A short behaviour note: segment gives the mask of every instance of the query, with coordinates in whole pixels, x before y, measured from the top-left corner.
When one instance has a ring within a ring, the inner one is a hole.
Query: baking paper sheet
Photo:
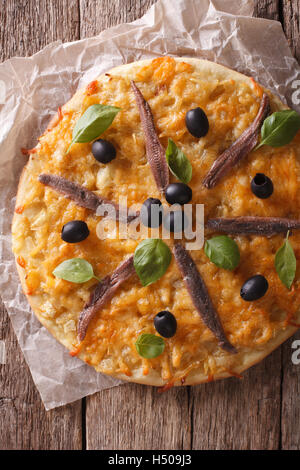
[[[300,68],[291,53],[279,22],[252,18],[254,3],[248,0],[163,0],[154,5],[142,18],[130,24],[123,24],[105,31],[96,37],[65,44],[58,42],[51,44],[30,58],[13,58],[0,65],[0,293],[12,322],[20,345],[46,409],[50,409],[76,400],[100,390],[121,384],[121,382],[97,373],[77,358],[71,358],[66,350],[35,319],[22,292],[11,251],[11,237],[10,233],[18,178],[26,160],[21,153],[20,148],[31,148],[36,145],[36,140],[46,127],[51,115],[72,96],[78,87],[88,83],[101,73],[114,66],[145,58],[151,58],[167,54],[176,56],[205,58],[225,65],[252,76],[300,111]]]

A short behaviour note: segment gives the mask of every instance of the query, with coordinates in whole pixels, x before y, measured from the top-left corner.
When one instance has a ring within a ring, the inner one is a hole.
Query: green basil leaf
[[[165,346],[165,342],[161,337],[151,334],[141,334],[138,338],[135,344],[138,354],[143,357],[149,359],[154,358],[162,354],[164,350]]]
[[[275,257],[275,267],[278,275],[282,283],[289,289],[290,289],[295,277],[296,269],[296,258],[291,244],[288,239],[288,235],[283,245],[277,250]]]
[[[240,255],[238,246],[234,240],[229,237],[224,235],[225,236],[217,236],[210,239],[206,241],[204,248],[205,253],[208,257],[216,266],[229,270],[234,270],[238,265],[240,261]]]
[[[146,239],[139,243],[134,254],[134,266],[143,286],[147,286],[153,283],[162,277],[166,271],[171,261],[172,256],[169,247],[160,239]]]
[[[83,259],[79,258],[73,258],[64,261],[60,264],[54,269],[53,274],[55,277],[76,283],[82,283],[88,281],[94,277],[93,268],[90,263]]]
[[[168,145],[166,151],[166,159],[169,167],[174,176],[184,183],[189,183],[192,177],[192,166],[190,162],[182,151],[178,148],[173,140],[168,139]]]
[[[94,104],[89,107],[85,112],[78,120],[73,130],[72,137],[72,141],[67,151],[67,154],[74,143],[85,143],[90,142],[94,140],[102,134],[112,123],[115,117],[121,109],[117,107],[99,104]]]
[[[273,114],[265,119],[261,129],[261,141],[256,147],[256,149],[264,145],[268,145],[274,147],[280,147],[285,145],[291,142],[299,130],[300,128],[300,115],[296,111],[292,110],[284,110],[282,111],[274,112]]]

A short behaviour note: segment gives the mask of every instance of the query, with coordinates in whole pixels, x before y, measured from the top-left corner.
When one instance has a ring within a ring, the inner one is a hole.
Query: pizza
[[[128,381],[168,388],[174,385],[191,385],[232,376],[240,376],[242,372],[265,357],[296,331],[300,322],[300,268],[296,265],[300,255],[299,209],[300,205],[300,152],[299,115],[286,107],[278,98],[251,78],[212,62],[197,59],[161,57],[115,67],[75,93],[70,101],[60,108],[34,149],[28,150],[28,161],[20,178],[12,230],[13,250],[23,290],[37,318],[70,352],[100,372]],[[176,218],[182,230],[185,224],[182,210],[170,210],[174,203],[180,206],[204,204],[204,246],[189,251],[185,239],[176,237]],[[145,230],[119,238],[120,226],[143,226]],[[169,239],[161,239],[161,229],[167,218],[171,232]],[[152,205],[159,207],[159,216],[154,225],[149,211]],[[99,237],[99,221],[104,223],[107,237]],[[111,207],[117,219],[115,226],[109,215]],[[126,198],[129,209],[124,212],[121,202]],[[98,208],[107,208],[100,217]]]

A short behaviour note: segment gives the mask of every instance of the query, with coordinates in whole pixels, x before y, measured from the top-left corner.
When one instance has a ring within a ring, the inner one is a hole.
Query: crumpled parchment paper
[[[205,58],[225,65],[252,76],[286,100],[288,104],[299,110],[300,95],[295,87],[300,88],[300,68],[291,54],[280,23],[268,20],[252,18],[254,2],[247,0],[162,0],[157,3],[140,19],[130,24],[123,24],[105,31],[96,37],[65,44],[55,42],[30,58],[13,58],[0,65],[0,291],[34,381],[40,393],[47,410],[74,401],[99,390],[119,385],[121,382],[97,373],[90,367],[76,358],[71,358],[66,349],[58,343],[36,320],[22,292],[11,251],[11,224],[19,175],[26,160],[21,153],[20,148],[31,148],[36,145],[36,140],[46,127],[51,115],[74,94],[77,88],[87,83],[103,72],[114,66],[145,58],[167,55]]]

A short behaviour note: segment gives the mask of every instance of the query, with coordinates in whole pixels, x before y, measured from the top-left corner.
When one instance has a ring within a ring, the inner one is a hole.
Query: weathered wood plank
[[[47,44],[58,39],[65,41],[71,41],[79,38],[79,0],[57,0],[50,2],[46,0],[36,0],[32,1],[24,0],[0,0],[0,41],[1,45],[0,54],[0,61],[13,56],[28,56],[38,51]]]
[[[0,340],[5,341],[7,352],[7,361],[5,365],[0,365],[0,449],[82,449],[82,424],[81,401],[46,413],[29,371],[18,345],[7,314],[0,300]],[[0,0],[0,61],[15,55],[26,56],[38,51],[48,43],[59,38],[65,40],[79,39],[79,13],[77,0],[58,0],[52,3],[45,0],[34,1],[14,0]]]
[[[82,430],[81,401],[47,412],[46,412],[19,347],[7,314],[3,307],[0,307],[0,339],[5,342],[7,360],[6,364],[0,364],[0,450],[7,450],[16,449],[53,450],[81,449],[82,437]]]
[[[255,5],[254,16],[281,21],[290,46],[295,57],[300,61],[300,0],[255,0]]]
[[[232,378],[191,388],[191,401],[193,408],[193,449],[244,450],[269,449],[278,449],[280,437],[280,418],[281,352],[279,348],[264,361],[244,373],[244,379]]]
[[[103,30],[112,26],[122,23],[130,22],[142,16],[157,0],[102,0],[98,1],[90,0],[80,0],[80,34],[81,38],[93,36],[98,34]]]
[[[156,388],[131,384],[127,384],[113,389],[103,391],[87,399],[86,416],[86,433],[87,449],[116,449],[120,450],[131,449],[190,449],[191,439],[191,411],[189,404],[188,388],[173,389],[160,395]]]
[[[279,20],[280,14],[280,0],[255,0],[255,3],[254,16],[264,18],[276,20]]]
[[[282,13],[283,27],[286,35],[288,39],[289,44],[296,58],[300,61],[300,0],[282,0]]]

